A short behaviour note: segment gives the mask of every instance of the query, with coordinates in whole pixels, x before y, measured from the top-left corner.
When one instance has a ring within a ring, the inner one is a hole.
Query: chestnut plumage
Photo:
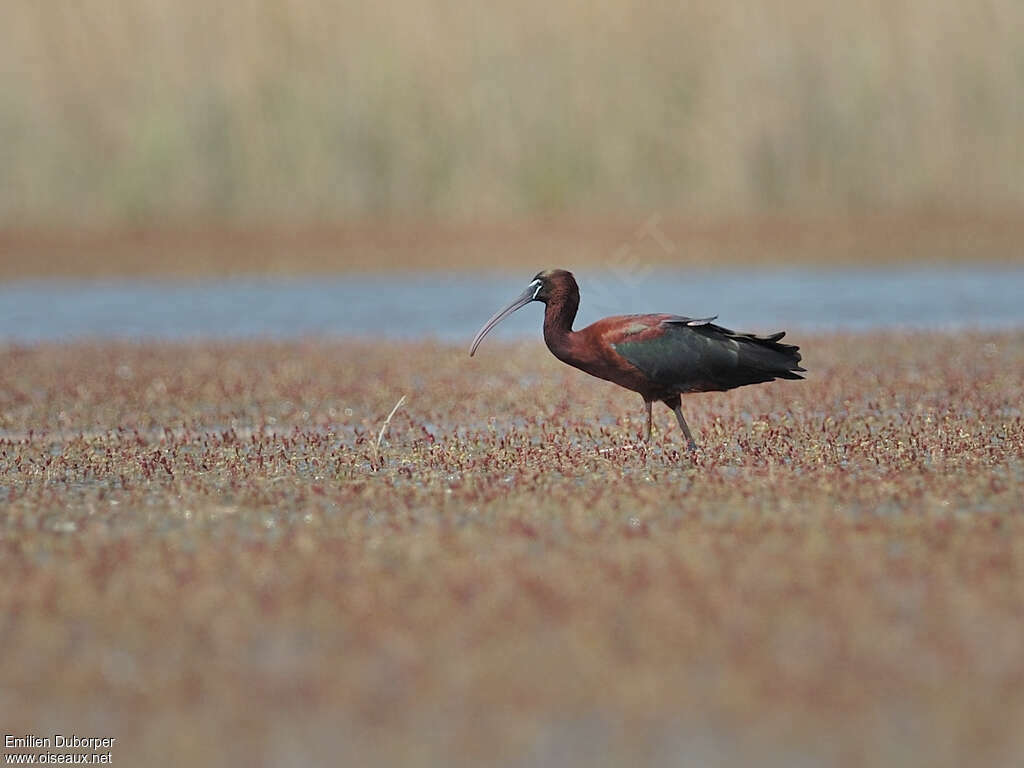
[[[650,440],[653,401],[662,401],[673,411],[692,451],[697,446],[681,411],[681,395],[696,392],[723,391],[746,385],[781,379],[802,379],[798,346],[780,343],[784,332],[763,336],[736,332],[714,324],[714,317],[697,319],[671,314],[649,314],[608,317],[578,331],[572,331],[580,300],[579,288],[571,272],[558,269],[539,272],[520,296],[489,319],[474,338],[469,353],[471,357],[486,334],[503,319],[528,303],[536,301],[546,304],[543,329],[546,346],[560,360],[598,378],[608,380],[642,395],[647,413],[645,440]]]

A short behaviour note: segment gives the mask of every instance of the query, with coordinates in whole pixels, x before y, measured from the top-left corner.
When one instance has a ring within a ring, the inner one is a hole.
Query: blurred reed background
[[[890,0],[862,3],[758,0],[737,5],[659,0],[524,2],[497,6],[460,0],[396,0],[381,4],[311,0],[248,0],[224,6],[188,0],[79,0],[73,4],[10,0],[0,34],[0,222],[8,255],[28,247],[10,231],[208,228],[297,228],[365,222],[459,227],[469,223],[616,217],[634,226],[655,210],[671,221],[738,221],[760,217],[846,221],[868,216],[927,212],[928,222],[952,214],[981,234],[1010,221],[1015,233],[992,247],[1001,252],[1021,234],[1013,224],[1024,207],[1024,5],[1014,0]]]

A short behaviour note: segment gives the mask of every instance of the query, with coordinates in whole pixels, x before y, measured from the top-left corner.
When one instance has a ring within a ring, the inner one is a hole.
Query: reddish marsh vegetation
[[[1024,662],[1018,648],[1024,629],[1022,481],[1024,477],[1024,344],[1019,335],[920,335],[799,337],[810,378],[686,399],[687,416],[702,447],[695,464],[686,458],[671,413],[660,407],[651,448],[635,447],[644,416],[630,394],[560,365],[535,341],[469,362],[462,347],[357,343],[38,346],[0,349],[0,679],[5,728],[12,733],[69,731],[119,738],[115,761],[156,765],[356,760],[416,765],[488,761],[576,764],[678,763],[1008,764],[1024,750]],[[409,396],[376,448],[381,423],[402,394]]]

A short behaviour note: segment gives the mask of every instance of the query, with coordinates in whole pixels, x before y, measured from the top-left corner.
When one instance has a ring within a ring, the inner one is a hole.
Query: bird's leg
[[[681,408],[681,403],[678,401],[669,404],[675,414],[679,424],[686,438],[688,444],[688,448],[692,451],[697,450],[697,445],[684,418]]]
[[[646,415],[646,424],[644,442],[649,443],[651,439],[653,419],[653,402],[645,399]]]

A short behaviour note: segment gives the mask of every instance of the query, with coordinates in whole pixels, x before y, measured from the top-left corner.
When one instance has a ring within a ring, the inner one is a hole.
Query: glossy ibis
[[[556,358],[585,372],[639,393],[643,397],[647,415],[645,442],[651,439],[653,401],[660,400],[673,410],[691,451],[697,447],[681,410],[681,395],[696,392],[721,391],[780,378],[802,380],[799,347],[781,343],[784,331],[765,336],[735,332],[712,323],[715,317],[697,319],[671,314],[651,314],[608,317],[578,331],[571,330],[581,298],[573,274],[559,269],[539,272],[521,295],[489,319],[475,336],[468,354],[473,355],[485,335],[503,319],[533,300],[546,304],[543,329],[546,344]]]

